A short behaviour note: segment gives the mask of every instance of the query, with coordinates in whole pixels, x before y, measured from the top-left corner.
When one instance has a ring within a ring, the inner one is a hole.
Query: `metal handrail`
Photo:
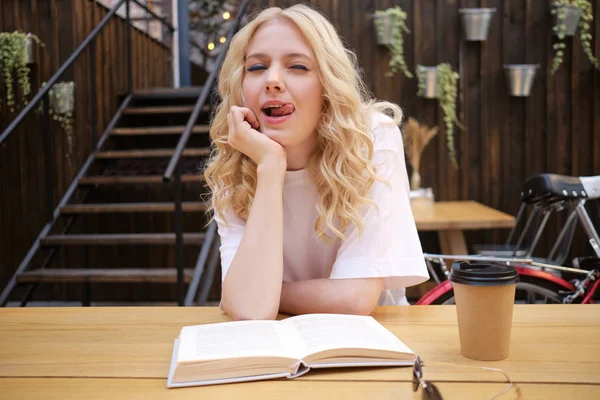
[[[140,7],[150,14],[153,17],[159,21],[163,25],[168,28],[171,33],[175,32],[174,31],[174,27],[168,23],[168,21],[164,18],[159,16],[143,4],[138,0],[130,0],[137,4]]]
[[[174,28],[162,18],[159,17],[137,0],[120,0],[91,32],[71,55],[67,60],[52,77],[48,80],[46,84],[19,114],[4,131],[0,136],[0,144],[2,144],[13,131],[22,123],[25,118],[40,102],[48,93],[52,87],[58,80],[83,52],[93,41],[103,28],[107,25],[109,21],[117,12],[122,5],[127,2],[133,2],[144,9],[157,19],[168,28],[171,33],[174,31]]]
[[[204,105],[211,89],[215,81],[226,54],[226,49],[223,50],[216,61],[215,66],[209,75],[199,96],[182,135],[181,136],[173,155],[167,167],[163,176],[163,181],[168,181],[172,180],[174,172],[186,146],[201,109]],[[238,30],[241,20],[245,13],[249,0],[244,0],[240,8],[234,25],[228,31],[226,42],[228,46],[233,36]]]

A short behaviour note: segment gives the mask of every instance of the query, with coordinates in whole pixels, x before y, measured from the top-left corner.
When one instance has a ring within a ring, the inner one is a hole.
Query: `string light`
[[[219,43],[223,43],[222,44],[226,42],[226,37],[222,36],[219,41],[221,42]]]
[[[212,42],[211,41],[208,45],[208,50],[210,51],[214,50],[215,46],[216,45]]]
[[[223,14],[223,19],[226,20],[230,19],[231,15],[228,11],[225,11]]]

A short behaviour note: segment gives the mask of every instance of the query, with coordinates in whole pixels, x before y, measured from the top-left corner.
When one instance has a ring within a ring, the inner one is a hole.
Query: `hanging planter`
[[[389,71],[386,72],[386,76],[390,77],[396,73],[400,68],[406,77],[412,78],[413,74],[408,69],[404,55],[404,39],[403,35],[410,33],[407,24],[407,13],[402,10],[399,6],[395,7],[386,9],[385,11],[376,11],[374,15],[374,22],[375,32],[378,44],[386,46],[390,52]]]
[[[34,38],[30,35],[27,36],[26,45],[26,63],[30,65],[30,64],[34,64],[35,61],[33,51],[34,42]]]
[[[484,41],[487,39],[489,28],[493,15],[497,10],[494,8],[462,8],[458,10],[461,15],[464,35],[467,41]]]
[[[374,19],[374,26],[377,44],[382,45],[389,45],[393,43],[393,39],[400,28],[395,24],[392,15],[384,11],[376,11],[373,17]]]
[[[57,121],[62,126],[67,138],[67,150],[66,157],[70,163],[73,147],[73,132],[75,101],[75,83],[71,81],[66,82],[59,82],[55,83],[48,92],[48,96],[50,103],[49,112],[53,120]],[[42,102],[38,108],[38,112],[41,114],[43,113]],[[43,88],[47,83],[43,82],[42,85]]]
[[[423,66],[419,65],[417,68],[417,73],[419,80],[419,96],[430,99],[438,98],[439,94],[438,81],[437,77],[438,75],[438,71],[436,66]]]
[[[456,112],[458,92],[458,84],[459,74],[454,71],[449,63],[443,63],[433,67],[417,66],[418,88],[418,96],[426,98],[438,98],[439,105],[444,115],[445,130],[450,160],[455,168],[458,168],[454,143],[454,129],[457,125],[461,130],[463,127],[458,118]]]
[[[574,36],[578,26],[582,13],[582,9],[572,4],[556,4],[553,11],[554,19],[554,26],[558,28],[554,30],[555,35],[560,35],[561,33],[565,36]]]
[[[553,32],[557,36],[557,40],[553,47],[555,54],[553,60],[551,73],[555,75],[563,61],[564,51],[566,48],[565,37],[574,35],[579,25],[579,31],[580,43],[584,52],[591,63],[596,69],[600,69],[600,60],[593,54],[592,47],[592,41],[593,37],[592,30],[594,17],[593,12],[593,8],[590,0],[553,0],[551,13],[554,15],[554,21]]]
[[[57,82],[53,87],[51,91],[52,92],[50,97],[51,101],[51,105],[54,113],[63,115],[66,114],[73,113],[75,101],[74,102],[75,86],[74,82]]]
[[[27,98],[31,91],[30,80],[29,76],[30,70],[28,66],[30,58],[29,54],[33,52],[33,42],[43,46],[40,40],[34,35],[15,31],[13,32],[0,32],[0,73],[2,77],[6,99],[6,104],[10,111],[14,112],[17,106],[27,104]],[[20,96],[17,97],[17,89],[20,89]],[[17,98],[20,98],[20,104],[17,104]]]
[[[521,97],[525,97],[529,96],[539,64],[509,64],[504,66],[507,78],[507,82],[509,87],[509,92],[511,96]]]

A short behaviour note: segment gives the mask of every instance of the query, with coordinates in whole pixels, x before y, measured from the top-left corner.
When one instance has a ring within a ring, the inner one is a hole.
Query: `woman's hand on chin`
[[[249,157],[256,163],[259,169],[275,169],[285,172],[286,166],[286,156],[284,148],[278,143],[258,131],[260,125],[256,115],[249,108],[232,106],[227,116],[229,129],[228,136],[228,144]]]

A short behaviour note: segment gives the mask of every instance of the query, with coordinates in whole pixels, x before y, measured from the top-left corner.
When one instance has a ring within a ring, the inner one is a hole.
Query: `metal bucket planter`
[[[467,41],[483,41],[487,39],[489,28],[493,14],[496,12],[496,8],[461,8],[459,11],[461,15],[464,34]]]
[[[380,45],[388,45],[392,43],[394,37],[398,31],[399,27],[393,24],[393,19],[388,15],[373,15],[374,23],[374,27],[377,43]],[[378,25],[382,26],[378,29]]]
[[[564,14],[564,18],[561,23],[565,25],[565,30],[564,32],[565,36],[573,36],[577,30],[578,24],[582,14],[582,10],[579,8],[569,4],[567,5],[562,5],[555,8],[556,13],[554,13],[554,26],[558,25],[559,14]],[[559,32],[555,32],[556,35]]]
[[[423,88],[422,92],[421,97],[431,99],[440,97],[439,96],[437,77],[437,67],[435,66],[431,67],[423,66],[418,65],[417,69],[419,74],[423,76]]]
[[[509,87],[510,96],[523,97],[529,96],[539,64],[510,64],[504,66]]]
[[[31,37],[27,37],[26,42],[26,63],[29,64],[33,64],[34,62],[34,56],[33,51],[34,41]]]
[[[54,85],[52,89],[53,94],[51,97],[51,105],[53,109],[56,114],[63,114],[73,113],[74,109],[75,99],[74,100],[75,92],[75,87],[74,82],[59,82]]]

